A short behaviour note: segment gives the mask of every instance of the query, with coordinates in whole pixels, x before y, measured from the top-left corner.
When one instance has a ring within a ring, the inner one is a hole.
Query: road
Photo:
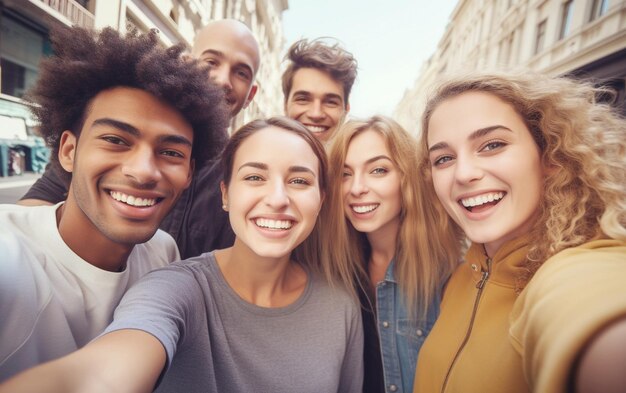
[[[39,174],[27,173],[22,175],[7,177],[0,177],[0,203],[4,204],[7,203],[15,203],[30,187],[40,176]]]

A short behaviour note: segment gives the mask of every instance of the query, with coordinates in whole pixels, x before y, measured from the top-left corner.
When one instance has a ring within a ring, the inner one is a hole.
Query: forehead
[[[290,95],[300,92],[304,92],[318,97],[322,97],[326,95],[337,95],[343,99],[344,95],[343,87],[341,83],[335,80],[326,72],[313,68],[300,68],[294,73]]]
[[[203,30],[197,35],[192,50],[193,57],[199,58],[204,53],[211,51],[218,52],[222,54],[233,62],[247,64],[255,73],[258,69],[259,65],[259,58],[258,47],[254,38],[247,33],[226,27],[222,28],[215,27]]]
[[[178,134],[192,140],[193,130],[189,123],[178,110],[147,92],[136,88],[116,87],[101,92],[93,98],[89,105],[84,128],[88,128],[95,121],[99,119],[110,119],[125,123],[141,131],[141,135],[146,136],[154,134]]]
[[[312,148],[303,138],[292,132],[274,126],[265,128],[254,133],[245,139],[236,151],[234,160],[236,168],[241,163],[252,161],[256,161],[264,163],[270,166],[306,166],[313,170],[317,173],[319,161]]]
[[[372,129],[368,129],[359,133],[352,138],[349,143],[345,161],[348,165],[352,164],[357,165],[369,159],[369,158],[383,155],[389,157],[390,155],[385,138],[378,132]]]
[[[458,141],[463,140],[465,136],[479,129],[496,125],[501,125],[511,128],[526,128],[522,118],[515,110],[513,106],[491,93],[479,91],[470,91],[445,99],[434,110],[428,123],[428,145],[439,142],[439,139],[454,139]]]

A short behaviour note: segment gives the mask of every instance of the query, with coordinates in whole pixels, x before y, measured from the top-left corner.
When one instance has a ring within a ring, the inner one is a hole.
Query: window
[[[590,22],[600,17],[605,14],[608,8],[608,0],[593,0],[592,3],[590,12],[589,21]]]
[[[0,27],[2,38],[0,46],[1,93],[17,97],[22,97],[25,91],[33,85],[37,78],[39,62],[43,56],[50,54],[49,42],[45,34],[29,25],[3,13],[0,17]]]
[[[568,35],[570,28],[573,11],[573,0],[569,0],[562,3],[561,16],[561,24],[559,32],[559,39],[562,39]]]
[[[545,43],[545,42],[547,19],[542,20],[537,26],[535,49],[534,53],[537,54],[543,50]]]

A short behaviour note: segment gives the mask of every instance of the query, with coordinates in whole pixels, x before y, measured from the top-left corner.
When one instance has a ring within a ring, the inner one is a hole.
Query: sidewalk
[[[35,182],[42,174],[30,172],[26,172],[21,175],[13,176],[0,177],[0,189],[15,188],[29,186]]]

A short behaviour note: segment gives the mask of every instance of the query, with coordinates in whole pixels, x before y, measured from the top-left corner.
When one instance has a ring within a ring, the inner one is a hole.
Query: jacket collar
[[[529,247],[529,240],[527,236],[523,236],[504,243],[492,258],[490,276],[489,281],[508,286],[515,287],[517,279],[527,270],[526,264]],[[488,271],[487,258],[483,244],[476,243],[472,243],[466,254],[467,268],[472,269],[472,276],[478,281],[482,276],[481,271]]]

